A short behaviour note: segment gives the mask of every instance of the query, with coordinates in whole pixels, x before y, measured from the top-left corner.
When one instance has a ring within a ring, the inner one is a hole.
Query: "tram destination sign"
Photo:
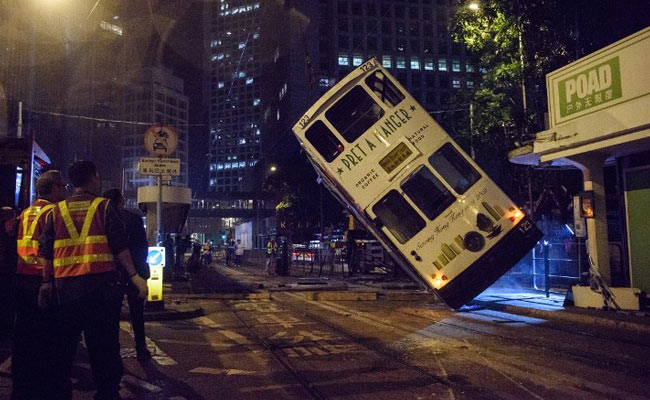
[[[142,157],[139,164],[139,173],[145,175],[175,176],[180,176],[180,158],[164,158]]]

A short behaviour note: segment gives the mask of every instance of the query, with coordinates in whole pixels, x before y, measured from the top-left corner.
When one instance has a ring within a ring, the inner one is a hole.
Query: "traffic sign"
[[[150,267],[165,267],[165,247],[153,246],[149,248],[148,256],[147,261]]]
[[[180,176],[180,158],[164,158],[142,157],[139,164],[139,173],[146,175],[175,176]]]
[[[175,130],[171,126],[165,125],[154,125],[149,127],[145,133],[144,140],[145,147],[152,156],[157,157],[169,156],[176,150],[178,143],[178,136]]]

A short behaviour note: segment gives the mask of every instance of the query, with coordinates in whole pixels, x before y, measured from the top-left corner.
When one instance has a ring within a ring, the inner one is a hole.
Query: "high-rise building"
[[[319,86],[325,89],[370,57],[376,57],[425,108],[431,111],[444,109],[448,98],[454,90],[465,88],[471,89],[476,85],[475,69],[466,56],[463,46],[454,42],[448,29],[449,19],[455,11],[455,2],[448,0],[418,0],[383,2],[372,0],[347,1],[343,0],[319,0],[318,57],[314,62],[317,72]]]
[[[228,192],[241,191],[244,180],[261,157],[262,136],[261,123],[263,119],[262,90],[261,74],[262,70],[261,20],[263,10],[268,6],[261,1],[232,0],[207,1],[204,13],[204,36],[206,43],[206,92],[209,103],[209,113],[210,147],[208,185],[210,191]]]
[[[140,175],[138,171],[138,164],[141,157],[149,157],[144,146],[144,134],[148,126],[141,123],[148,122],[172,126],[178,135],[178,144],[176,152],[172,157],[181,159],[181,176],[173,177],[170,184],[174,186],[187,186],[188,180],[188,98],[184,93],[184,87],[183,80],[173,75],[171,71],[162,67],[150,67],[140,71],[140,76],[133,77],[124,90],[123,115],[127,121],[140,122],[136,124],[124,124],[121,137],[123,182],[123,188],[127,207],[137,207],[137,187],[156,184],[153,176]]]
[[[283,21],[287,22],[288,10],[275,0],[220,0],[206,3],[204,11],[204,25],[206,76],[204,88],[209,109],[210,151],[208,158],[208,192],[239,192],[252,190],[259,175],[259,162],[268,162],[267,145],[276,132],[267,122],[280,120],[282,115],[278,103],[283,101],[288,92],[290,31]]]

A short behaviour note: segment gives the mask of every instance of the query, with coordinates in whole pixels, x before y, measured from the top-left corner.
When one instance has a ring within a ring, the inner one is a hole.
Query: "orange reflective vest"
[[[66,200],[58,203],[53,212],[54,242],[54,278],[62,278],[101,273],[117,269],[116,268],[106,234],[105,227],[106,214],[108,205],[108,199],[97,197],[93,198],[89,196],[74,196]],[[80,225],[82,230],[77,230]]]
[[[43,230],[45,223],[45,216],[54,209],[55,205],[44,199],[38,199],[34,204],[23,211],[19,217],[20,224],[18,228],[18,243],[17,250],[18,254],[17,273],[24,275],[42,275],[42,266],[38,254],[38,241],[40,234]]]

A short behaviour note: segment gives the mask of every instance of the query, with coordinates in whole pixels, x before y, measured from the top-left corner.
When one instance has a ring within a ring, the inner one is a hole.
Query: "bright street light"
[[[478,2],[474,2],[473,0],[468,6],[468,8],[472,11],[478,11],[480,7]]]
[[[277,167],[273,165],[274,166],[272,166],[269,168],[270,172],[275,172],[277,169]]]

